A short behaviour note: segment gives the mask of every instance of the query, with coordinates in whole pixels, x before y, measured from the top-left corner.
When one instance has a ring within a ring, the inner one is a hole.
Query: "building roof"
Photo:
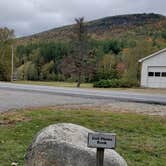
[[[163,49],[148,56],[139,60],[140,63],[144,62],[146,60],[158,55],[164,52],[166,52],[166,48],[164,49]]]

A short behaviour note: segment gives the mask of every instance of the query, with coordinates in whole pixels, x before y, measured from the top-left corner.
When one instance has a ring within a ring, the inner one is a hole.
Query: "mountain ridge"
[[[130,14],[114,16],[102,17],[104,18],[96,19],[91,21],[85,22],[85,23],[87,27],[89,35],[90,34],[95,38],[102,37],[100,38],[105,38],[104,35],[106,33],[111,33],[110,35],[114,36],[118,34],[118,35],[122,32],[136,28],[142,26],[150,25],[150,24],[154,26],[162,22],[166,22],[166,17],[162,15],[153,13],[146,14],[148,13],[144,13],[142,14]],[[52,29],[37,33],[27,36],[19,38],[18,39],[19,43],[21,42],[25,43],[30,42],[40,41],[61,40],[67,40],[70,38],[71,32],[72,34],[74,24],[70,24],[72,25],[61,26],[63,27],[52,28]]]

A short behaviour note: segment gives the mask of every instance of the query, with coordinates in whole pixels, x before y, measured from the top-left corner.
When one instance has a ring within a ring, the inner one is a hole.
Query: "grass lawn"
[[[14,83],[23,84],[29,84],[38,85],[49,86],[64,87],[73,87],[71,88],[76,87],[76,83],[72,82],[57,82],[49,81],[51,82],[39,81],[14,81]],[[87,83],[82,83],[81,86],[81,88],[92,88],[93,86],[93,84]]]
[[[19,161],[19,166],[23,165],[23,159],[28,145],[31,143],[32,139],[37,132],[48,125],[63,122],[68,122],[78,124],[87,127],[96,131],[113,132],[117,133],[117,151],[126,159],[129,166],[166,166],[166,117],[157,117],[134,114],[126,113],[118,113],[104,112],[85,110],[59,110],[51,108],[41,108],[43,109],[27,110],[19,110],[15,112],[0,114],[0,123],[1,121],[0,130],[0,166],[9,166],[12,161]]]

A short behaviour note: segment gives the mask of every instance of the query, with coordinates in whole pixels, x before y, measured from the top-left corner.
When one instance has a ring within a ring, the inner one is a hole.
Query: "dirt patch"
[[[162,105],[148,104],[139,103],[127,102],[107,101],[105,102],[100,102],[102,103],[97,102],[92,104],[84,103],[86,104],[67,104],[54,106],[48,107],[32,107],[23,109],[15,110],[10,110],[1,114],[0,125],[10,125],[14,124],[18,122],[23,122],[23,121],[27,122],[31,120],[31,119],[25,116],[24,112],[26,111],[26,112],[30,111],[31,112],[35,110],[42,109],[40,108],[44,109],[44,108],[52,110],[64,110],[68,111],[73,110],[77,110],[102,111],[114,112],[127,113],[134,113],[147,115],[156,116],[166,116],[166,106]]]
[[[24,114],[18,112],[21,110],[17,111],[18,110],[11,110],[13,111],[10,111],[3,113],[0,114],[1,116],[0,122],[0,126],[5,125],[5,126],[8,125],[14,125],[19,122],[29,122],[31,119],[29,117],[25,117]]]
[[[140,103],[124,102],[104,102],[106,103],[94,104],[89,104],[83,105],[85,104],[79,105],[68,105],[52,107],[52,109],[72,110],[88,110],[105,111],[118,112],[125,113],[135,113],[147,115],[162,116],[166,116],[166,106],[161,105],[145,104]]]

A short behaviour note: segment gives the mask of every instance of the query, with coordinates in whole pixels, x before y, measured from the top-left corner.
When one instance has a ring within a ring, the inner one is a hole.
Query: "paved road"
[[[97,104],[98,102],[97,100],[93,99],[89,99],[76,97],[64,96],[52,94],[42,93],[35,92],[29,91],[21,91],[6,89],[1,89],[0,87],[0,112],[8,111],[8,110],[12,109],[16,109],[34,107],[42,107],[62,105],[80,105]]]
[[[137,102],[144,103],[157,104],[161,104],[166,105],[166,95],[162,94],[163,95],[157,94],[151,94],[132,92],[110,91],[103,90],[85,89],[72,88],[52,87],[48,86],[28,85],[18,84],[6,83],[0,83],[0,90],[6,90],[24,92],[30,92],[34,94],[45,94],[53,96],[53,95],[57,96],[74,97],[77,99],[84,99],[84,103],[87,100],[93,99],[100,100],[113,100],[124,101]]]

